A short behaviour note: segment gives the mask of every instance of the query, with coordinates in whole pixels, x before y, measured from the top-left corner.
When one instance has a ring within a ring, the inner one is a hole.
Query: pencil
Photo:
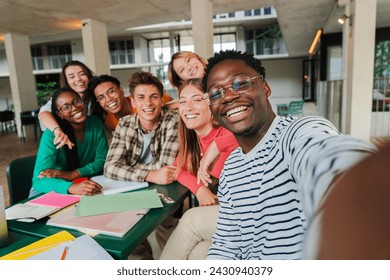
[[[65,260],[66,255],[68,250],[68,248],[66,245],[61,256],[61,260]]]

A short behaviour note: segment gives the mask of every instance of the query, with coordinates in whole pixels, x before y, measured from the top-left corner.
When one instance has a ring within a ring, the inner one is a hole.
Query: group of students
[[[161,259],[182,259],[199,258],[220,259],[291,259],[314,258],[319,256],[322,242],[327,241],[321,230],[322,217],[329,193],[339,188],[344,174],[357,163],[376,152],[374,145],[352,137],[341,135],[329,121],[319,117],[292,118],[275,116],[269,100],[271,90],[266,80],[265,70],[260,61],[249,54],[236,51],[220,51],[207,61],[192,52],[175,52],[169,65],[169,80],[179,91],[178,110],[164,106],[164,89],[158,78],[147,72],[136,72],[129,78],[130,98],[126,98],[117,78],[106,75],[95,77],[85,65],[79,62],[71,62],[64,66],[60,82],[62,88],[53,95],[50,110],[42,108],[38,117],[46,128],[39,146],[31,193],[52,191],[83,195],[101,194],[101,186],[90,180],[78,180],[104,171],[105,176],[114,179],[151,182],[159,184],[168,184],[176,180],[191,190],[198,200],[201,207],[192,208],[185,212],[162,252]],[[107,128],[113,131],[112,141],[108,149],[103,122]],[[330,255],[322,254],[325,259]]]

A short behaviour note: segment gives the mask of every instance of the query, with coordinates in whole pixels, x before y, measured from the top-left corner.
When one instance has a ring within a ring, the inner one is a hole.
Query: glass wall
[[[265,28],[247,29],[245,33],[245,43],[247,52],[256,55],[264,55],[281,54],[285,54],[286,50],[280,29],[278,25],[273,25]]]
[[[39,47],[31,47],[31,51],[32,59],[33,70],[42,70],[44,69],[43,58],[42,49],[39,45]]]
[[[66,62],[71,60],[72,58],[71,46],[69,42],[68,44],[54,45],[48,45],[47,47],[49,62],[50,68],[53,69],[62,68],[62,67]]]
[[[109,50],[110,54],[111,64],[115,65],[120,64],[130,64],[134,63],[134,45],[133,40],[127,39],[121,39],[117,40],[109,40]]]

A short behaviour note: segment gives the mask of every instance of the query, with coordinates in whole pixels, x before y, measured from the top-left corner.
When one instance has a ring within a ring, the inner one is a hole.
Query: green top
[[[41,171],[48,169],[54,169],[67,171],[67,162],[64,147],[57,149],[53,143],[54,135],[50,130],[46,129],[42,136],[39,147],[32,182],[33,180],[33,187],[36,191],[46,193],[52,191],[59,193],[68,193],[68,188],[71,186],[72,182],[57,178],[37,178]],[[83,142],[82,143],[76,140],[78,155],[80,163],[80,168],[77,169],[81,176],[82,177],[90,177],[102,174],[104,164],[108,150],[107,140],[105,136],[103,123],[96,116],[88,116],[86,120],[86,129]]]

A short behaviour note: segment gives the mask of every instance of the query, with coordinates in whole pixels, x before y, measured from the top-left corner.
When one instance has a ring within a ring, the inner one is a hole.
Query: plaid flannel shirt
[[[141,155],[143,139],[141,128],[139,122],[138,114],[130,116],[123,117],[120,121],[115,130],[110,148],[104,166],[104,175],[109,178],[120,180],[144,182],[145,178],[150,170],[157,170],[165,166],[173,164],[177,155],[179,146],[178,141],[178,120],[179,116],[177,110],[167,109],[162,109],[160,121],[151,140],[150,146],[153,162],[149,163],[140,163],[139,159]]]

